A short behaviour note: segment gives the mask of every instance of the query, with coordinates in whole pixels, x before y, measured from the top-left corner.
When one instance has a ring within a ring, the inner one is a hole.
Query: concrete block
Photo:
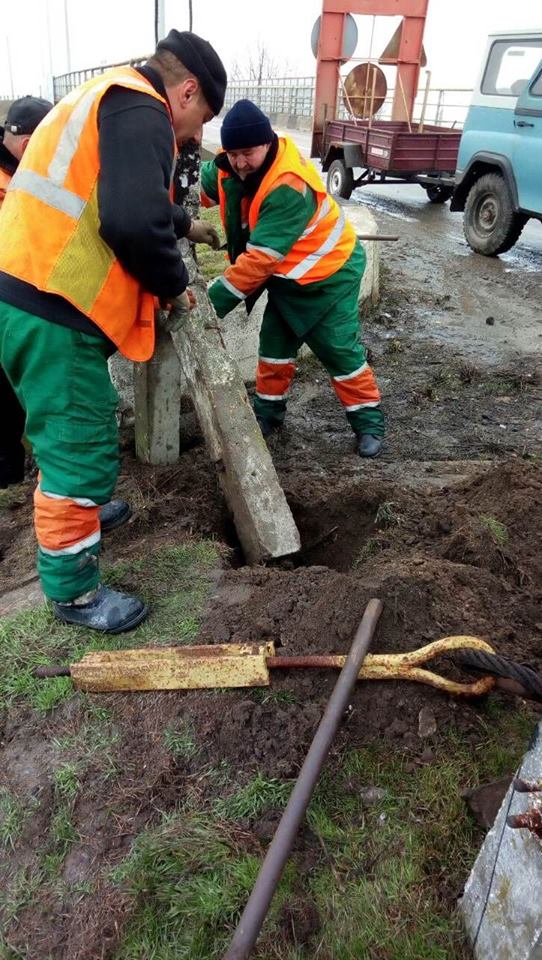
[[[181,367],[170,336],[157,327],[155,353],[149,362],[134,364],[134,388],[136,453],[139,460],[152,465],[166,465],[176,463],[179,457],[180,441]]]
[[[380,265],[381,247],[386,245],[379,242],[362,241],[367,260],[360,290],[360,306],[361,310],[370,308],[378,303],[380,296]],[[354,227],[357,234],[378,234],[378,227],[374,215],[363,204],[349,203],[344,203],[345,214]]]
[[[476,960],[542,960],[542,841],[525,829],[513,829],[506,824],[508,815],[525,813],[532,804],[536,794],[514,792],[512,785],[507,792],[493,827],[488,833],[466,885],[460,908]],[[522,761],[518,775],[524,780],[537,781],[542,780],[542,723],[538,723],[530,747]]]

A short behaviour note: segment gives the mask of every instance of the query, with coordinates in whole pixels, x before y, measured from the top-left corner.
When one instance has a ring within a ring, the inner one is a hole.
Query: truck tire
[[[515,211],[511,194],[508,185],[500,173],[489,173],[480,177],[472,186],[467,196],[464,213],[464,232],[467,242],[474,251],[487,256],[494,256],[506,252],[517,242],[527,218]]]
[[[344,199],[349,199],[354,189],[353,182],[353,173],[351,168],[346,167],[343,159],[335,159],[330,166],[327,175],[327,191],[334,197],[340,197]]]
[[[431,203],[438,204],[444,204],[450,199],[453,193],[453,187],[449,187],[440,185],[430,185],[424,188],[426,191],[428,199]]]

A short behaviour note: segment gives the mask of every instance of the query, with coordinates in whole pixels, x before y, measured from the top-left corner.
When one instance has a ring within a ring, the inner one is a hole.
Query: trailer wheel
[[[349,199],[354,189],[353,182],[353,173],[351,168],[346,167],[343,159],[335,159],[330,166],[327,175],[327,189],[330,194],[335,197],[340,197],[344,199]]]
[[[518,240],[527,218],[515,211],[511,194],[505,179],[499,173],[489,173],[480,177],[472,186],[467,196],[464,213],[464,233],[468,243],[474,251],[487,256],[495,256],[509,250]]]
[[[449,187],[438,185],[430,185],[424,188],[426,190],[427,196],[430,202],[436,204],[444,204],[450,199],[453,193],[453,187]]]

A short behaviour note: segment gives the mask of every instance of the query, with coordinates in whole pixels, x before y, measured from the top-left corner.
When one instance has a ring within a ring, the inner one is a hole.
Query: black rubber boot
[[[279,424],[269,420],[262,417],[257,416],[256,419],[261,431],[264,438],[269,437],[274,430],[278,428]]]
[[[52,602],[53,611],[55,616],[64,623],[85,627],[107,633],[116,634],[133,629],[147,616],[148,608],[140,599],[113,590],[101,584],[92,598],[87,603],[66,603]]]
[[[357,435],[357,449],[360,456],[364,458],[374,458],[380,453],[383,443],[383,438],[367,433]]]
[[[123,525],[132,515],[132,510],[129,504],[123,500],[117,499],[111,501],[103,506],[100,510],[100,520],[102,533],[107,533]]]

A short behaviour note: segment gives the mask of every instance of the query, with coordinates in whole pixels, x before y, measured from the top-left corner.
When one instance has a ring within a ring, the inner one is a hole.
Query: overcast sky
[[[68,9],[71,68],[77,69],[144,55],[152,49],[154,36],[154,0],[12,0],[0,0],[2,7],[0,27],[0,95],[9,95],[11,88],[9,61],[16,95],[41,92],[45,95],[48,75],[66,72],[68,63],[64,10],[65,1]],[[321,9],[321,0],[273,0],[269,3],[258,0],[194,0],[194,30],[213,43],[228,67],[235,61],[246,62],[251,42],[264,41],[275,60],[288,67],[288,74],[313,75],[315,62],[310,50],[310,34],[312,26]],[[499,3],[494,0],[430,0],[425,42],[433,87],[471,87],[475,81],[488,32],[529,27],[542,29],[542,0],[516,0],[512,3]],[[188,0],[166,0],[166,28],[188,29]],[[398,22],[398,18],[377,18],[371,55],[380,55]],[[355,56],[360,59],[369,56],[372,18],[358,17],[359,41]]]

